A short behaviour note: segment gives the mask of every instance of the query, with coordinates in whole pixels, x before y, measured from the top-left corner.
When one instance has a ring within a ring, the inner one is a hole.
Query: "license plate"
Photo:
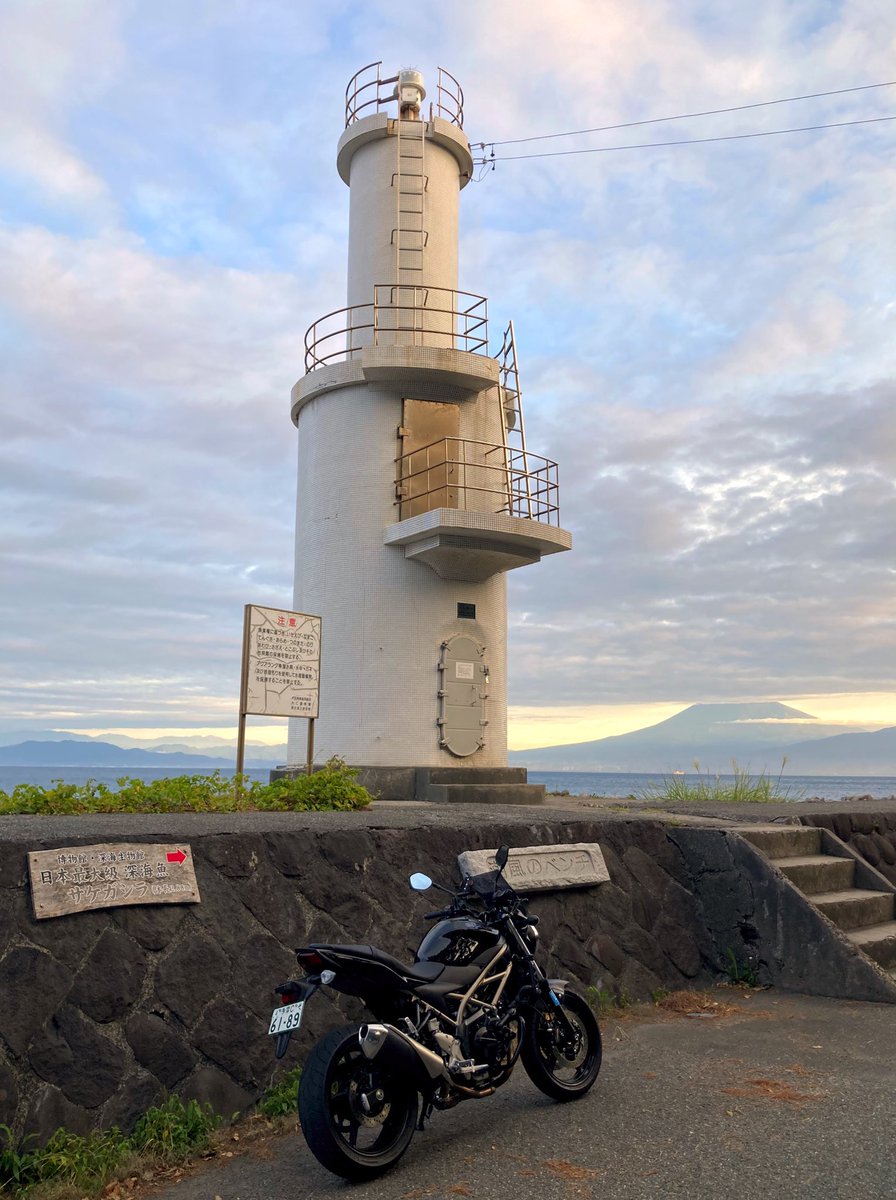
[[[272,1035],[294,1031],[300,1027],[305,1000],[281,1006],[274,1010],[268,1032]]]

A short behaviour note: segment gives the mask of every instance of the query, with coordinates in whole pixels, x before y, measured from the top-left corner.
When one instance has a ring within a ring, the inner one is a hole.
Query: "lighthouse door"
[[[443,643],[439,666],[441,683],[439,692],[440,704],[440,745],[458,757],[467,757],[485,745],[485,701],[487,697],[488,671],[484,661],[485,647],[468,635],[455,635]]]
[[[403,420],[399,430],[400,444],[399,468],[396,481],[401,520],[439,508],[458,508],[459,412],[459,405],[404,398],[403,403]]]

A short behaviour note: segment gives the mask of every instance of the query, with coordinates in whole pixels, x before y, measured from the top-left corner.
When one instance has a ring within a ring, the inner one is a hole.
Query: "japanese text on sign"
[[[247,605],[246,637],[241,708],[244,713],[263,715],[316,718],[318,714],[320,658],[321,619],[317,616]]]
[[[28,862],[35,918],[40,919],[93,909],[133,904],[194,903],[200,900],[190,848],[182,843],[161,845],[137,843],[84,846],[28,853]]]

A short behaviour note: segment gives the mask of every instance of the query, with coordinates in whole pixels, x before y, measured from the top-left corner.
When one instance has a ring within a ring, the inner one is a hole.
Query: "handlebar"
[[[444,909],[424,914],[424,919],[429,920],[446,918],[454,915],[454,914],[452,909]]]

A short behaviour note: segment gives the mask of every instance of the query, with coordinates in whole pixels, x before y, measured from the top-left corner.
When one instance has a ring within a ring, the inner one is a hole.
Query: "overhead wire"
[[[563,137],[578,136],[590,133],[612,131],[640,126],[728,113],[805,100],[834,96],[886,87],[896,86],[896,81],[883,82],[777,99],[677,115],[645,119],[618,124],[552,133],[498,141],[489,141],[473,143],[483,150],[487,147],[494,147]]]
[[[884,122],[896,120],[896,115],[886,116],[820,124],[776,130],[759,131],[739,134],[720,135],[703,138],[682,139],[658,142],[596,147],[559,151],[549,151],[531,154],[498,156],[493,155],[473,160],[476,165],[486,165],[509,161],[610,152],[624,150],[647,149],[748,139]]]

